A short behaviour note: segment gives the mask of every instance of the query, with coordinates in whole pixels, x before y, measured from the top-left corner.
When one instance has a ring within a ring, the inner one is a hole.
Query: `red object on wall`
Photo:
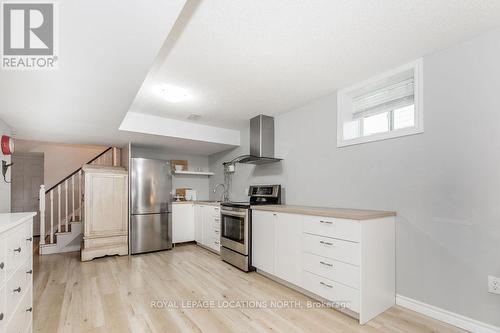
[[[11,155],[14,151],[14,143],[12,138],[8,136],[4,135],[2,135],[1,140],[1,149],[3,154],[6,155]]]

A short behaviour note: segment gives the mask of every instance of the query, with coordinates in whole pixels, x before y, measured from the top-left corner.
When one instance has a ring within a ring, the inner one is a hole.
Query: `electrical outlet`
[[[488,292],[498,294],[500,294],[500,277],[488,276]]]

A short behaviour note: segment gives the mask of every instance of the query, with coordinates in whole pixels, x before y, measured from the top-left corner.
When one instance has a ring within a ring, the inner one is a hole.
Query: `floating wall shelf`
[[[175,170],[174,173],[176,175],[190,175],[207,176],[211,176],[215,174],[212,172],[207,172],[189,171],[181,171]]]

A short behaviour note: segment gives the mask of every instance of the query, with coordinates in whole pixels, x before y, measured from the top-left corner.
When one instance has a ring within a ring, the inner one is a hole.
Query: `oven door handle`
[[[231,211],[221,210],[221,215],[233,216],[240,217],[245,217],[247,213],[245,212],[237,212]]]

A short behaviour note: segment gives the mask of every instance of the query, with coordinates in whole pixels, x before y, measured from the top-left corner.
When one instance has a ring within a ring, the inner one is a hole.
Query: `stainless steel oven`
[[[249,190],[250,202],[225,202],[221,204],[221,258],[225,261],[239,268],[244,271],[248,271],[252,270],[251,259],[252,230],[251,217],[251,205],[281,204],[281,185],[259,185],[257,186],[251,186]]]
[[[249,238],[249,209],[245,208],[231,207],[227,207],[223,206],[221,210],[221,245],[227,248],[242,254],[247,256],[249,252],[249,246],[248,242]]]

